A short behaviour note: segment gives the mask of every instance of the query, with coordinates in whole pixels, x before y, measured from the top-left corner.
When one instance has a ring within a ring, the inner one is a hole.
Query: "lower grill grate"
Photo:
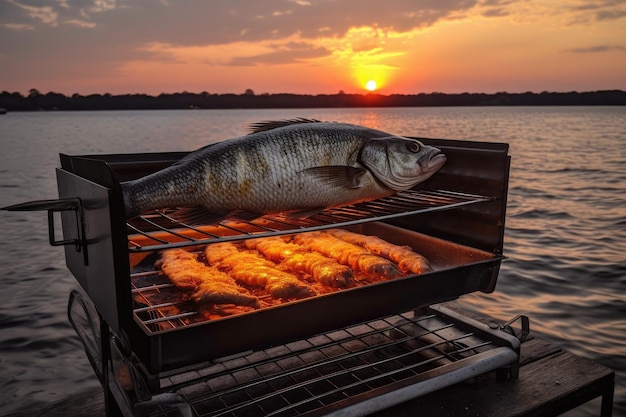
[[[353,406],[368,407],[367,401],[380,394],[386,394],[376,400],[378,406],[382,402],[388,407],[403,400],[401,396],[393,396],[393,390],[424,384],[419,390],[425,393],[437,389],[435,382],[429,389],[429,379],[446,372],[447,367],[456,372],[465,369],[476,374],[463,372],[447,384],[458,382],[517,361],[517,356],[510,347],[505,349],[504,357],[494,362],[493,358],[503,353],[502,348],[492,341],[470,330],[464,330],[448,317],[437,313],[416,317],[412,311],[401,315],[395,315],[287,344],[214,362],[211,366],[161,378],[161,389],[177,393],[183,397],[197,416],[293,416],[327,414],[335,410]],[[485,367],[475,366],[478,358],[492,362]],[[464,366],[471,361],[473,367]]]

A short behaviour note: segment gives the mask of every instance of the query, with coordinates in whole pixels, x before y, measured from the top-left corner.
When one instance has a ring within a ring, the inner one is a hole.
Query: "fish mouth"
[[[438,149],[433,149],[432,151],[418,159],[414,168],[410,173],[401,173],[397,175],[392,175],[391,178],[386,178],[382,175],[382,181],[390,188],[397,190],[405,190],[414,186],[419,183],[424,181],[430,177],[442,167],[447,160],[446,156]]]
[[[427,172],[432,172],[436,171],[442,167],[447,160],[447,157],[441,151],[437,149],[437,150],[428,155],[426,160],[418,161],[423,170]]]

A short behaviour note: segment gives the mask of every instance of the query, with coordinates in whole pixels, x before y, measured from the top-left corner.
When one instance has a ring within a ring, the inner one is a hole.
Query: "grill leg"
[[[118,405],[110,389],[107,386],[104,390],[105,410],[105,415],[108,417],[125,417]]]
[[[111,333],[107,322],[100,316],[101,349],[102,355],[102,367],[101,371],[103,376],[101,381],[103,386],[105,406],[105,415],[108,417],[124,417],[125,415],[122,411],[110,387],[116,382],[110,380],[113,374],[111,347],[110,342]]]

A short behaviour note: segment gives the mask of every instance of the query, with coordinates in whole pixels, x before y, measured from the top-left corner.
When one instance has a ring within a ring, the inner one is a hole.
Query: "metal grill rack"
[[[181,293],[164,275],[154,272],[141,272],[132,274],[131,285],[131,291],[135,300],[133,312],[145,330],[150,333],[165,330],[183,327],[194,322],[194,318],[203,321],[196,307],[190,302],[182,300]]]
[[[337,208],[327,209],[316,215],[306,218],[293,219],[283,215],[267,215],[250,221],[234,220],[227,220],[212,226],[193,226],[178,221],[173,217],[175,210],[156,211],[152,213],[140,216],[127,223],[130,252],[142,252],[212,243],[219,241],[229,241],[268,236],[318,230],[384,220],[402,216],[454,208],[476,203],[495,200],[493,197],[442,190],[433,191],[417,190],[410,190],[397,193],[390,197]]]
[[[197,416],[296,416],[331,415],[354,416],[376,411],[497,369],[505,369],[509,377],[515,378],[518,364],[519,342],[516,338],[498,329],[491,328],[439,305],[434,305],[425,315],[412,312],[390,316],[264,350],[215,361],[208,366],[181,373],[161,376],[160,384],[163,391],[177,394],[177,409],[181,407],[181,400]],[[149,415],[169,415],[170,408],[160,405],[162,413]]]

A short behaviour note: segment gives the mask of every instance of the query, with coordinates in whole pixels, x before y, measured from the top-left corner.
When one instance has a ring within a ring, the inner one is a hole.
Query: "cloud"
[[[28,25],[35,29],[42,26],[58,27],[65,25],[77,26],[85,28],[92,28],[96,26],[96,22],[91,20],[98,14],[125,7],[118,4],[117,0],[78,0],[70,2],[66,0],[43,0],[39,1],[27,0],[3,0],[0,4],[0,25],[7,28],[18,29],[24,25]]]
[[[483,12],[483,16],[488,17],[501,17],[506,16],[510,13],[505,9],[503,8],[491,8]]]
[[[254,41],[284,38],[299,33],[306,38],[316,38],[323,29],[326,36],[343,36],[351,27],[374,26],[402,32],[429,26],[442,19],[465,13],[478,4],[480,0],[399,0],[384,5],[375,0],[267,0],[260,2],[251,2],[247,0],[190,0],[184,3],[163,1],[158,3],[147,0],[78,0],[71,2],[64,0],[40,0],[33,6],[26,5],[27,0],[2,0],[16,7],[5,7],[9,13],[2,13],[1,23],[20,23],[73,24],[77,20],[85,21],[117,31],[128,33],[145,42],[156,41],[183,45],[224,44],[241,40]]]
[[[596,16],[597,20],[601,21],[614,20],[619,19],[626,16],[626,10],[624,9],[611,9],[609,10],[601,10],[596,13]]]
[[[224,45],[184,46],[160,43],[151,43],[141,47],[140,51],[146,53],[145,57],[150,60],[174,63],[188,63],[200,65],[248,66],[265,65],[277,65],[301,62],[311,59],[330,56],[332,52],[326,48],[293,37],[286,40],[254,43],[242,42],[236,42]]]
[[[34,30],[35,28],[34,26],[30,24],[16,23],[4,23],[0,25],[1,26],[10,30],[20,31],[25,30]]]
[[[30,18],[39,22],[53,26],[57,25],[58,14],[53,7],[49,6],[32,6],[27,4],[23,4],[15,0],[7,0],[7,2],[15,6],[20,9]]]
[[[615,20],[626,16],[626,1],[622,0],[584,0],[577,3],[577,5],[569,7],[572,11],[579,14],[581,19],[585,17],[592,17],[599,21]]]
[[[79,19],[68,19],[63,21],[63,23],[80,27],[85,28],[93,28],[97,25],[94,23]]]
[[[235,57],[227,64],[234,66],[265,65],[274,65],[287,64],[301,62],[308,59],[317,58],[330,55],[330,51],[323,48],[313,48],[305,51],[296,51],[296,52],[287,49],[270,52],[265,54],[243,57]]]
[[[595,10],[617,7],[623,6],[625,2],[622,0],[579,0],[577,5],[570,7],[574,10],[584,11]]]
[[[511,12],[511,6],[518,2],[517,0],[485,0],[479,4],[479,9],[482,15],[486,17],[501,17],[509,15]]]
[[[327,53],[319,43],[318,39],[340,39],[350,34],[355,28],[368,27],[373,31],[404,33],[430,26],[443,19],[460,17],[472,10],[482,0],[398,0],[382,6],[378,0],[267,0],[260,2],[251,2],[247,0],[214,0],[210,1],[190,0],[183,5],[177,2],[156,2],[145,0],[80,0],[71,3],[52,0],[40,0],[44,4],[58,14],[57,22],[87,29],[98,26],[108,37],[96,41],[108,44],[127,44],[129,52],[152,43],[159,43],[182,47],[218,45],[227,45],[239,42],[253,43],[286,40],[295,36],[310,45],[306,50],[284,47],[271,53],[261,54],[254,58],[247,56],[232,60],[233,64],[257,62],[287,62],[291,50],[294,62],[309,57],[321,56]],[[354,42],[353,51],[363,51],[381,47],[380,38],[360,36],[358,45]],[[502,8],[507,1],[489,0],[490,5]]]
[[[596,46],[576,48],[568,49],[564,52],[577,53],[599,53],[606,52],[619,51],[626,52],[626,47],[617,45],[596,45]]]
[[[90,9],[92,12],[97,13],[109,10],[115,9],[116,7],[116,0],[95,0],[93,5]]]
[[[235,56],[226,64],[232,66],[268,65],[276,65],[294,63],[305,61],[311,59],[324,57],[333,54],[328,49],[321,47],[316,47],[306,43],[292,43],[286,45],[278,46],[270,52],[251,56]]]

